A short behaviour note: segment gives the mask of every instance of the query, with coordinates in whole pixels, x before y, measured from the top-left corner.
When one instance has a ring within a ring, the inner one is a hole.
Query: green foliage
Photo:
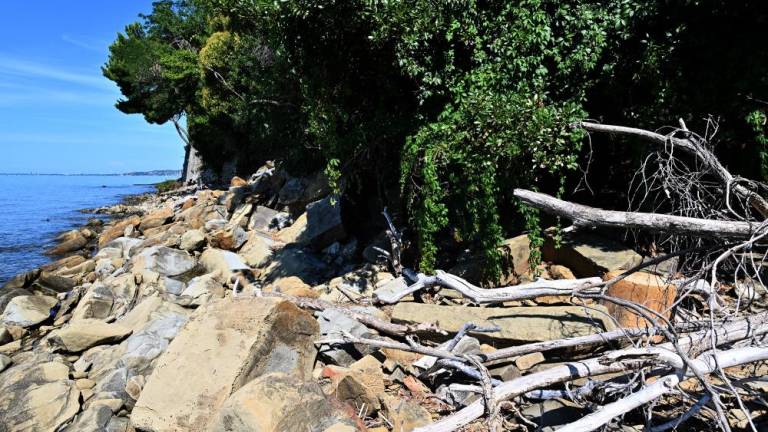
[[[181,186],[178,180],[167,180],[162,182],[161,182],[154,185],[158,193],[163,193],[171,191]]]
[[[692,129],[703,130],[690,122],[718,112],[737,125],[725,144],[756,136],[763,169],[768,166],[764,110],[757,111],[751,98],[768,92],[768,50],[756,49],[755,41],[764,40],[766,7],[755,2],[736,4],[723,1],[577,0],[454,1],[312,0],[278,1],[234,0],[167,0],[156,2],[152,13],[126,28],[113,44],[103,73],[118,84],[124,96],[117,107],[127,113],[142,113],[149,122],[162,123],[186,114],[190,139],[213,169],[235,160],[241,174],[247,175],[267,159],[276,159],[297,175],[323,169],[336,192],[349,195],[373,183],[379,196],[358,198],[359,210],[384,204],[407,216],[416,243],[420,268],[426,272],[444,263],[445,244],[483,251],[489,279],[503,271],[497,246],[505,236],[525,227],[535,247],[543,243],[540,216],[511,198],[514,187],[540,189],[562,195],[577,169],[585,136],[570,125],[588,116],[650,128],[685,117]],[[388,202],[388,191],[400,189],[403,202]],[[592,170],[613,169],[613,159]]]

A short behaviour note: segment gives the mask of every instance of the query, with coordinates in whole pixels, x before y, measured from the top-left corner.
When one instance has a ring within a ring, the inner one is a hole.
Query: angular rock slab
[[[120,341],[131,334],[131,329],[118,324],[109,324],[103,321],[94,319],[84,319],[72,323],[61,329],[54,332],[50,337],[50,342],[60,347],[67,352],[81,352],[98,345],[112,343]]]
[[[335,424],[345,423],[353,427],[355,423],[351,419],[347,418],[327,400],[319,386],[314,381],[306,382],[296,377],[280,373],[273,373],[258,378],[248,383],[236,392],[225,402],[215,423],[210,430],[217,432],[267,432],[290,431],[322,431]]]
[[[18,296],[11,299],[5,308],[5,310],[0,320],[4,324],[13,325],[23,327],[30,327],[38,324],[48,319],[51,315],[51,310],[58,302],[56,298],[47,296]]]
[[[547,239],[542,249],[542,257],[545,261],[549,261],[567,266],[579,277],[586,277],[601,276],[607,272],[615,270],[625,270],[641,263],[642,257],[634,251],[613,240],[590,234],[579,233],[564,236],[559,248],[555,248],[555,244],[551,239]]]
[[[500,329],[496,332],[476,334],[476,337],[491,341],[525,343],[588,335],[600,332],[612,330],[616,328],[606,309],[599,305],[591,305],[589,309],[578,306],[512,307],[490,308],[459,306],[443,306],[428,304],[402,302],[395,306],[392,313],[392,322],[413,324],[438,322],[440,328],[449,332],[458,332],[464,324],[471,323],[484,327],[497,325]]]
[[[275,372],[287,373],[303,380],[310,376],[315,354],[314,341],[318,335],[318,325],[310,314],[299,309],[290,302],[267,298],[232,299],[220,300],[199,308],[193,319],[185,326],[159,359],[132,412],[131,422],[137,429],[155,432],[208,430],[227,398],[250,381],[264,374]]]

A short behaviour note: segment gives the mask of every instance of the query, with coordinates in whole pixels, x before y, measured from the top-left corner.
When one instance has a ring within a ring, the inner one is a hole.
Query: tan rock
[[[317,298],[319,295],[312,287],[305,283],[299,278],[295,276],[288,277],[280,278],[267,287],[267,291],[271,291],[278,292],[298,297],[306,297]]]
[[[271,372],[283,372],[304,379],[310,376],[316,351],[314,345],[319,333],[316,320],[308,313],[299,309],[292,303],[271,298],[244,298],[235,300],[219,300],[200,307],[195,315],[172,341],[149,377],[131,414],[132,424],[138,428],[156,432],[184,430],[208,430],[221,406],[236,391],[255,378]]]
[[[198,230],[191,230],[184,233],[181,237],[179,247],[184,250],[188,251],[192,251],[201,249],[206,243],[206,239],[202,231]]]
[[[162,226],[169,222],[174,216],[173,209],[169,207],[167,207],[151,213],[143,218],[142,219],[139,225],[139,229],[144,233],[148,230]]]
[[[76,387],[81,390],[93,388],[96,384],[96,382],[92,380],[84,378],[80,379],[77,379],[75,382]]]
[[[572,279],[576,279],[576,277],[571,270],[567,267],[560,265],[555,264],[549,267],[549,272],[553,278],[558,280],[565,279],[571,280]]]
[[[247,185],[247,181],[237,176],[233,176],[230,182],[230,187],[242,187]]]
[[[427,410],[416,403],[397,398],[387,398],[386,403],[386,416],[392,424],[393,427],[392,432],[408,432],[412,431],[417,427],[429,425],[432,421],[431,416]]]
[[[610,271],[628,269],[642,262],[642,257],[632,250],[613,240],[590,234],[577,233],[563,236],[559,249],[552,239],[548,238],[542,248],[542,258],[546,261],[564,265],[571,269],[576,276],[584,277],[601,276],[605,273]]]
[[[131,329],[118,324],[108,324],[101,320],[89,319],[83,319],[69,324],[65,327],[52,333],[48,341],[68,352],[81,352],[98,345],[113,343],[122,340],[131,334]]]
[[[606,293],[609,296],[637,303],[657,312],[668,318],[671,312],[669,308],[675,300],[677,290],[674,285],[666,283],[665,279],[657,275],[644,272],[636,272],[610,286]],[[654,325],[631,310],[607,301],[605,304],[608,310],[618,321],[621,327],[640,328]],[[606,281],[623,272],[618,271],[605,274]]]
[[[262,267],[266,265],[274,254],[272,249],[275,245],[274,241],[266,235],[255,231],[248,232],[248,239],[239,252],[249,266],[256,267]]]
[[[544,356],[541,352],[534,352],[517,357],[514,362],[519,370],[524,371],[530,369],[538,364],[542,363],[546,360]]]
[[[203,266],[207,273],[215,273],[219,280],[226,281],[233,272],[245,270],[250,270],[250,268],[243,260],[240,256],[232,252],[213,248],[209,248],[204,251],[200,258],[199,262]]]
[[[99,237],[98,243],[100,248],[104,246],[111,241],[123,236],[126,228],[138,226],[141,222],[141,218],[138,216],[131,216],[131,217],[124,219],[106,227]]]
[[[0,416],[3,420],[5,431],[11,432],[32,431],[54,431],[74,417],[80,409],[79,398],[79,391],[72,385],[71,381],[62,380],[31,387],[25,389],[16,394],[7,394],[0,397]]]
[[[355,422],[348,418],[328,401],[316,383],[312,381],[303,381],[297,377],[279,373],[271,373],[253,380],[234,393],[223,405],[211,431],[216,432],[269,432],[318,430],[320,426],[330,424],[337,428],[341,425],[355,426]]]
[[[145,376],[141,375],[137,375],[128,379],[125,389],[127,394],[134,400],[138,400],[141,392],[146,382]]]
[[[62,235],[58,239],[61,243],[47,251],[48,254],[53,255],[61,255],[79,250],[86,246],[88,242],[88,238],[85,236],[78,230],[72,230]]]
[[[463,306],[444,306],[428,304],[401,302],[394,307],[391,321],[410,324],[438,322],[440,328],[449,332],[458,332],[466,322],[472,322],[479,326],[498,326],[501,331],[489,333],[477,334],[476,337],[492,341],[521,342],[536,342],[592,334],[614,329],[615,325],[607,315],[607,310],[586,310],[582,307],[570,306],[483,308]]]

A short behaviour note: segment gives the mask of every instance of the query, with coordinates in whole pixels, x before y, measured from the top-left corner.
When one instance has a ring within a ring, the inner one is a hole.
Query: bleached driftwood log
[[[627,373],[636,372],[639,367],[655,365],[654,359],[648,358],[632,362],[629,366],[622,361],[605,362],[603,357],[579,361],[569,362],[562,365],[505,382],[494,389],[496,403],[522,395],[530,391],[581,378],[617,372]],[[676,342],[678,348],[698,352],[711,348],[713,342],[718,346],[762,335],[768,333],[768,313],[762,313],[751,317],[720,325],[714,328],[680,337]],[[446,432],[453,431],[474,421],[482,416],[485,410],[482,401],[476,401],[461,410],[430,425],[415,429],[414,432]],[[657,348],[675,352],[674,343],[668,342],[657,346]],[[613,355],[620,359],[623,353],[631,354],[635,348],[616,351]]]
[[[580,122],[576,126],[590,132],[635,136],[660,146],[670,144],[682,150],[686,153],[695,158],[703,165],[703,169],[712,173],[719,179],[725,189],[732,188],[735,194],[746,201],[765,218],[768,218],[768,201],[753,191],[736,182],[736,178],[724,167],[703,141],[691,135],[686,138],[680,138],[670,135],[664,135],[651,131],[635,128],[611,125],[606,125],[590,122]]]
[[[653,383],[630,395],[615,402],[605,405],[601,409],[559,429],[560,432],[589,432],[595,430],[608,423],[613,419],[645,404],[653,401],[673,391],[683,378],[691,375],[685,373],[682,358],[673,359],[671,366],[675,367],[676,373],[665,376]],[[718,369],[756,362],[768,359],[768,348],[760,347],[743,347],[701,356],[688,365],[691,369],[696,369],[703,374],[709,374],[714,372]]]
[[[495,303],[518,300],[530,299],[547,296],[567,296],[572,294],[576,291],[597,292],[596,287],[602,284],[602,280],[597,277],[569,280],[545,280],[541,279],[531,283],[499,288],[483,289],[476,286],[457,276],[437,270],[435,276],[427,276],[421,273],[417,275],[417,281],[401,291],[395,292],[379,290],[373,294],[378,303],[393,304],[398,302],[405,297],[422,289],[436,286],[456,290],[466,297],[479,304]]]
[[[514,189],[514,196],[520,199],[527,204],[540,209],[550,214],[570,219],[575,227],[601,227],[641,229],[652,232],[662,232],[705,237],[722,237],[749,238],[760,224],[746,222],[711,220],[669,215],[653,213],[616,211],[599,209],[569,202],[545,194],[522,189]]]

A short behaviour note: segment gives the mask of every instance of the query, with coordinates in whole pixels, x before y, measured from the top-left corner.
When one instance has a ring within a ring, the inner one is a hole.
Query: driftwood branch
[[[714,237],[728,237],[747,238],[751,236],[759,225],[754,223],[729,221],[711,220],[661,214],[638,212],[626,212],[598,209],[561,200],[545,194],[522,189],[515,189],[514,195],[525,203],[551,214],[572,220],[574,225],[578,227],[602,227],[639,229],[654,232],[664,232],[695,236]]]
[[[395,304],[407,296],[426,288],[439,287],[456,290],[466,297],[479,304],[498,303],[502,302],[537,298],[547,296],[566,296],[571,295],[576,291],[597,292],[597,287],[602,284],[602,280],[597,277],[569,280],[545,280],[541,279],[535,282],[515,286],[487,289],[480,288],[457,276],[437,270],[435,276],[427,276],[421,273],[416,276],[416,282],[404,289],[397,292],[378,290],[374,293],[375,300],[380,303],[387,304]]]
[[[768,218],[768,201],[756,193],[737,183],[735,178],[719,161],[707,146],[702,142],[689,134],[687,138],[680,138],[669,135],[664,135],[654,132],[636,128],[611,125],[606,125],[590,122],[580,122],[577,126],[589,132],[603,133],[638,137],[659,146],[670,144],[682,150],[702,163],[706,170],[713,173],[720,181],[725,189],[731,188],[741,198],[746,200],[764,218]]]
[[[652,359],[641,359],[629,366],[622,362],[605,362],[602,357],[579,361],[570,362],[543,371],[531,374],[505,382],[495,388],[495,396],[498,402],[516,397],[536,389],[545,388],[554,384],[592,376],[619,372],[628,373],[636,371],[639,366],[655,364]],[[678,339],[677,346],[681,349],[709,349],[712,342],[719,346],[768,333],[768,314],[764,313],[746,319],[742,319],[707,330],[690,334]],[[483,401],[476,401],[461,410],[430,425],[415,429],[415,432],[444,432],[453,431],[481,417],[484,412]],[[672,351],[676,348],[670,341],[656,347]],[[630,353],[633,348],[625,350]]]
[[[595,430],[608,423],[613,419],[645,404],[653,401],[674,390],[679,383],[684,374],[682,369],[678,369],[677,373],[668,375],[632,394],[615,402],[604,406],[599,410],[563,427],[557,430],[564,432],[589,432]],[[702,356],[693,362],[692,367],[698,369],[701,373],[708,374],[715,372],[720,367],[730,367],[768,359],[768,348],[756,347],[744,347]]]

